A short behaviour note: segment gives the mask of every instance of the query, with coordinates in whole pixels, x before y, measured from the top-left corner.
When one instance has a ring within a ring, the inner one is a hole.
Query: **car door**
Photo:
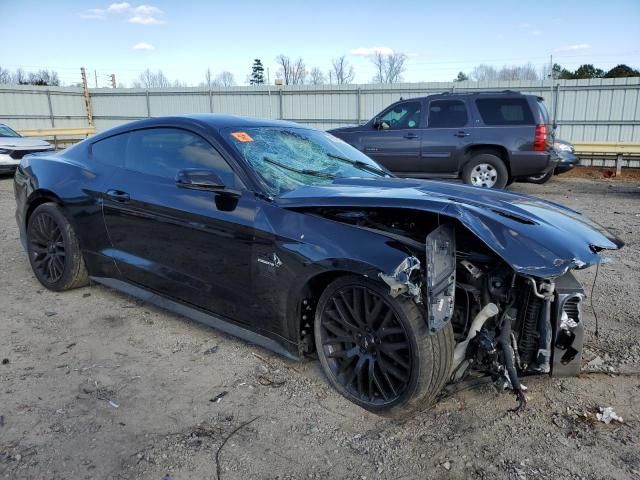
[[[360,144],[363,152],[390,170],[395,173],[411,172],[416,169],[420,158],[421,141],[420,134],[422,119],[422,101],[406,101],[394,105],[377,117],[377,122],[372,122],[360,136]]]
[[[195,133],[183,129],[156,127],[127,133],[119,140],[125,165],[112,169],[108,189],[104,192],[103,213],[112,248],[110,252],[124,279],[164,295],[199,307],[241,323],[250,323],[254,313],[247,299],[252,290],[250,264],[256,206],[254,196],[243,189],[242,183],[230,165],[212,145]],[[186,168],[212,169],[229,187],[243,192],[238,196],[176,187],[175,178],[177,171]]]
[[[438,175],[454,175],[459,171],[465,145],[472,143],[472,131],[469,114],[465,102],[459,99],[434,99],[429,102],[426,128],[422,131],[421,156],[421,163],[423,171]]]

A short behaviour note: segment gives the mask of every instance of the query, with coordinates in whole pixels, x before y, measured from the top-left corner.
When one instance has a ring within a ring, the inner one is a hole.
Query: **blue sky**
[[[65,84],[78,82],[80,65],[97,72],[100,86],[107,86],[107,74],[115,73],[119,83],[129,84],[144,68],[162,69],[169,78],[196,84],[202,81],[208,66],[215,75],[224,70],[232,72],[240,85],[244,83],[254,57],[261,58],[270,71],[272,82],[277,68],[274,59],[280,53],[303,58],[308,68],[317,66],[326,72],[333,57],[346,54],[356,70],[356,83],[369,83],[374,72],[366,53],[375,47],[406,53],[408,58],[404,81],[449,81],[461,70],[467,72],[480,62],[495,65],[532,63],[540,67],[552,54],[557,62],[572,69],[582,63],[593,63],[603,68],[625,63],[640,68],[640,0],[492,1],[348,1],[324,0],[317,2],[293,1],[242,1],[146,0],[142,2],[58,0],[45,1],[19,0],[0,0],[0,17],[4,20],[0,35],[5,48],[0,56],[0,66],[12,69],[21,66],[26,69],[54,68]]]

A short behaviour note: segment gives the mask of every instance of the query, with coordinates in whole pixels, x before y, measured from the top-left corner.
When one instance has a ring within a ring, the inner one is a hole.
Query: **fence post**
[[[356,96],[357,116],[356,115],[357,120],[357,124],[360,125],[361,121],[361,90],[359,86],[356,91],[357,96]]]
[[[51,94],[50,89],[47,89],[46,94],[47,94],[47,98],[51,125],[52,128],[55,127],[55,123],[53,111],[52,107]]]
[[[621,176],[622,172],[623,153],[618,153],[616,159],[616,177],[617,177]]]
[[[284,117],[283,116],[283,88],[279,88],[279,119],[281,119],[281,121]]]
[[[147,88],[146,93],[146,103],[147,113],[147,117],[151,117],[150,104],[149,91]]]
[[[212,94],[212,90],[210,86],[209,88],[209,107],[210,113],[214,113],[213,106]]]

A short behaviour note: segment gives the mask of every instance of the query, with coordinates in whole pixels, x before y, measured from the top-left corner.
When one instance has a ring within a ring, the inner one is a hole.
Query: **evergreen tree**
[[[468,77],[464,72],[460,71],[457,76],[456,79],[453,80],[458,82],[462,81],[466,81],[470,79]]]
[[[264,74],[264,68],[262,63],[260,59],[255,59],[252,68],[252,72],[250,78],[250,85],[261,85],[265,83]]]

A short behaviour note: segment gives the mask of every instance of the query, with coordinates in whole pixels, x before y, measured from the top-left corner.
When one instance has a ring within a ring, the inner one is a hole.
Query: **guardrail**
[[[630,168],[640,168],[640,144],[630,143],[604,143],[573,143],[576,153],[580,160],[580,164],[587,166],[612,167],[616,167],[616,175],[620,175],[623,167]]]
[[[28,137],[40,137],[53,142],[56,149],[61,148],[65,148],[96,133],[95,127],[87,127],[85,128],[52,128],[22,129],[17,131],[22,135]]]

